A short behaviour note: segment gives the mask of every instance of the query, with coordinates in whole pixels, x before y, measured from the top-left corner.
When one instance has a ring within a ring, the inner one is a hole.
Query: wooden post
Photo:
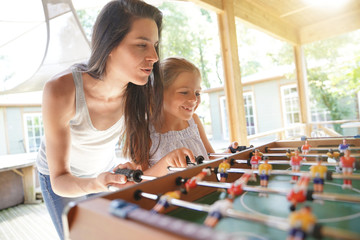
[[[32,203],[36,203],[40,202],[36,200],[36,186],[35,181],[34,166],[30,166],[22,168],[23,175],[22,180],[23,178],[24,197],[24,203],[27,204]]]
[[[294,48],[294,55],[296,68],[297,86],[299,96],[299,100],[301,117],[301,122],[305,124],[306,126],[305,131],[305,135],[309,137],[311,136],[311,128],[309,122],[309,116],[308,99],[307,97],[308,95],[306,69],[305,64],[305,60],[302,48],[300,45],[295,45]]]
[[[240,67],[237,42],[233,0],[222,0],[223,11],[218,13],[219,34],[220,36],[222,51],[222,57],[224,66],[225,88],[229,129],[230,141],[237,141],[242,145],[248,146],[249,142],[247,138],[247,134],[245,113],[243,96],[243,92],[241,80]]]

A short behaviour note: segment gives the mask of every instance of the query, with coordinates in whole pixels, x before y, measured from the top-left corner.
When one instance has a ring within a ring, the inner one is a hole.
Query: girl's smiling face
[[[166,117],[172,119],[176,122],[176,119],[183,120],[190,120],[193,114],[200,102],[200,95],[201,89],[200,82],[201,84],[201,79],[200,75],[196,72],[181,72],[174,80],[171,85],[167,87],[164,91],[164,113]]]

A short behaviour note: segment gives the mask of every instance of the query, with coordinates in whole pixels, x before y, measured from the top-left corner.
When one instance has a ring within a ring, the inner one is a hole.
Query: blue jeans
[[[70,202],[75,201],[82,200],[87,198],[87,196],[80,197],[76,198],[68,198],[62,197],[54,193],[51,186],[50,180],[50,176],[39,173],[39,180],[43,198],[49,213],[60,239],[62,240],[64,239],[64,235],[62,217],[64,207]],[[93,195],[95,194],[90,194]]]

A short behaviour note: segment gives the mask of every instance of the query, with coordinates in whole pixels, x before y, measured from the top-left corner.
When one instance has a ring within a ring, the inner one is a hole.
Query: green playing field
[[[311,206],[319,224],[335,228],[347,230],[360,234],[360,204],[334,201],[307,201],[307,202],[299,204],[297,208],[306,205]],[[245,192],[235,199],[233,206],[234,209],[244,212],[251,213],[263,216],[271,216],[281,218],[287,218],[290,212],[289,208],[290,204],[285,195],[270,194],[266,197],[260,197],[258,193],[252,192]],[[248,221],[227,218],[223,218],[216,227],[217,230],[234,233],[234,235],[247,237],[250,239],[286,239],[287,232],[273,228],[268,227],[262,224]],[[353,180],[353,189],[342,189],[342,180],[333,180],[331,181],[325,181],[324,192],[342,194],[352,195],[360,197],[360,181]],[[202,224],[206,217],[207,213],[181,208],[179,208],[167,214],[178,218]],[[290,182],[291,176],[271,176],[268,188],[279,189],[286,189],[290,190],[293,186]],[[204,197],[197,202],[201,203],[210,204],[221,198],[221,192],[215,192]],[[249,183],[249,185],[259,185],[259,180],[254,183]],[[303,166],[300,170],[305,171],[310,168]],[[308,188],[313,188],[311,183]],[[359,174],[359,171],[354,172]]]

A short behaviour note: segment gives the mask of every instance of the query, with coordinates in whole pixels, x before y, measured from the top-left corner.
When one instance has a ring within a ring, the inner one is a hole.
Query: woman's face
[[[200,87],[201,79],[198,73],[191,72],[181,72],[173,82],[173,83],[164,90],[164,113],[181,120],[190,120],[193,114],[200,102],[200,98],[201,86]]]
[[[158,44],[158,29],[154,20],[147,18],[141,18],[135,20],[132,24],[131,29],[118,46],[113,49],[108,57],[106,71],[107,75],[115,76],[123,82],[126,83],[131,82],[137,85],[143,85],[147,83],[149,75],[151,74],[153,66],[158,60],[158,56],[155,48]]]

